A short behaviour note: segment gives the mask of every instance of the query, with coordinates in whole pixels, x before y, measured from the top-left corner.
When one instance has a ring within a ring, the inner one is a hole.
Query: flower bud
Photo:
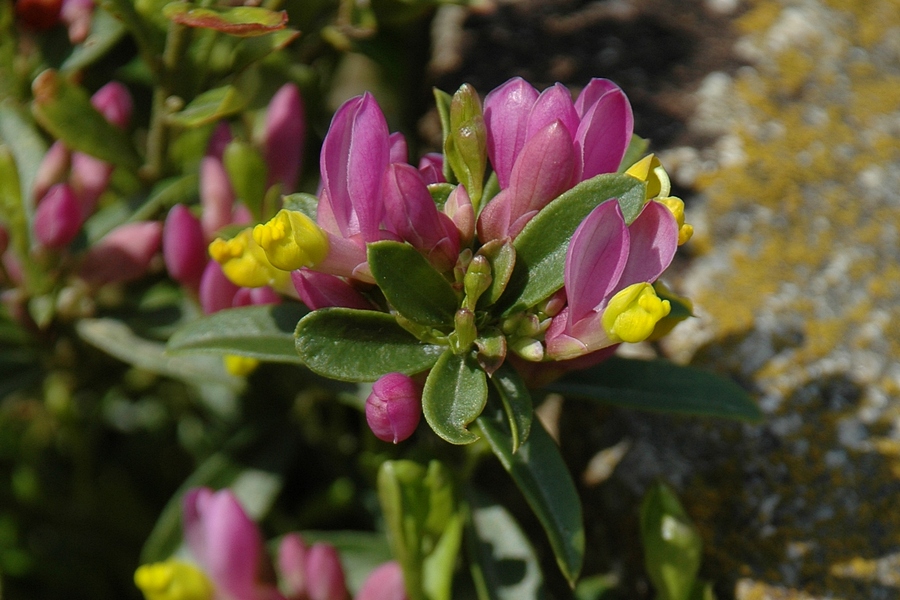
[[[223,309],[232,307],[234,298],[240,288],[226,277],[220,265],[215,260],[209,260],[200,281],[198,294],[202,310],[206,314],[211,314]]]
[[[444,212],[454,223],[459,233],[460,241],[461,246],[467,246],[472,242],[475,232],[476,220],[474,208],[467,192],[463,185],[458,185],[451,192],[444,206]]]
[[[446,182],[443,172],[443,155],[439,153],[426,153],[420,160],[418,166],[418,170],[423,179],[427,184],[444,183]]]
[[[58,249],[66,246],[77,236],[83,222],[81,208],[75,194],[67,184],[57,184],[50,188],[38,205],[34,216],[34,232],[37,241],[44,247]]]
[[[192,214],[188,208],[181,204],[176,204],[169,212],[164,224],[163,235],[163,254],[167,270],[171,277],[180,283],[196,291],[208,260],[200,220]]]
[[[285,586],[288,598],[302,598],[306,596],[307,585],[306,568],[306,560],[309,553],[309,548],[298,533],[291,533],[283,536],[278,549],[278,568],[281,580]]]
[[[60,12],[60,18],[67,26],[69,39],[72,44],[78,44],[84,41],[90,32],[94,5],[93,0],[63,0]]]
[[[93,285],[130,281],[138,279],[146,273],[161,244],[163,225],[156,221],[145,221],[124,224],[111,231],[89,250],[85,256],[79,273],[82,279]]]
[[[211,156],[205,156],[200,162],[199,185],[202,210],[201,219],[202,229],[206,240],[212,240],[219,230],[232,223],[235,195],[226,171],[221,159]]]
[[[268,286],[254,288],[239,288],[232,301],[232,306],[235,307],[277,304],[281,303],[281,298],[275,290]]]
[[[291,273],[291,279],[300,298],[306,306],[312,310],[329,307],[339,307],[369,310],[373,308],[372,304],[357,290],[344,280],[336,276],[303,268]]]
[[[405,588],[402,570],[399,564],[394,560],[381,565],[372,571],[363,583],[356,596],[356,600],[408,600]]]
[[[388,373],[375,382],[371,393],[367,399],[365,407],[366,419],[375,436],[384,441],[398,443],[412,435],[418,425],[422,411],[421,400],[422,390],[420,385],[409,377],[400,373]]]
[[[57,140],[50,147],[42,159],[37,171],[33,185],[32,196],[36,201],[42,198],[53,185],[63,182],[68,174],[70,166],[70,152],[62,141]]]
[[[601,325],[611,340],[634,343],[642,341],[651,335],[657,323],[670,312],[670,301],[659,299],[650,283],[638,283],[627,287],[614,295],[610,300],[601,317]]]
[[[309,600],[348,600],[349,592],[346,586],[344,573],[337,550],[333,546],[323,543],[318,543],[310,547],[305,559],[306,583]]]
[[[116,81],[111,81],[95,92],[91,99],[92,105],[112,124],[121,129],[125,129],[129,123],[133,109],[133,101],[128,89],[122,84]],[[93,3],[89,0],[64,0],[66,3],[81,2]]]
[[[79,152],[73,152],[71,158],[71,166],[70,181],[82,207],[84,218],[92,214],[99,198],[103,192],[107,189],[113,169],[112,165],[92,156]]]
[[[306,126],[302,98],[296,85],[289,83],[281,87],[272,98],[269,104],[266,119],[264,143],[266,163],[268,167],[268,186],[281,183],[281,193],[288,194],[295,190],[302,160]]]

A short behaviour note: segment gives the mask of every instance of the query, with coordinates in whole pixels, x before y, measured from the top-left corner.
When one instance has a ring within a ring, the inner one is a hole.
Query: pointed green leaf
[[[248,143],[235,139],[227,145],[223,154],[223,162],[236,195],[250,210],[258,222],[264,220],[263,213],[263,201],[266,194],[267,166],[260,152]]]
[[[446,347],[421,342],[400,326],[391,315],[379,312],[340,308],[326,308],[311,312],[298,323],[295,335],[295,345],[302,362],[315,373],[334,379],[353,382],[374,381],[388,372],[398,372],[410,375],[421,372],[431,367]]]
[[[688,600],[701,562],[702,550],[702,541],[698,532],[673,491],[659,482],[648,491],[642,503],[640,523],[646,570],[653,584],[659,600]]]
[[[526,386],[524,381],[517,371],[506,362],[491,376],[491,381],[500,398],[510,431],[512,452],[515,453],[523,442],[529,437],[533,416],[533,407],[530,393]]]
[[[368,260],[373,276],[387,299],[400,314],[413,322],[433,327],[452,326],[458,305],[457,296],[447,279],[436,270],[425,257],[409,244],[391,241],[381,241],[368,244]]]
[[[512,450],[511,435],[506,425],[506,418],[502,411],[493,411],[478,418],[477,424],[504,468],[508,471],[543,527],[552,547],[560,570],[573,586],[582,567],[585,548],[585,540],[580,499],[567,467],[555,442],[537,420],[533,422],[530,435],[515,454]]]
[[[749,394],[732,380],[692,367],[680,366],[664,360],[654,360],[650,361],[613,357],[587,370],[574,372],[549,385],[546,389],[570,396],[594,400],[629,408],[754,421],[761,420],[762,414]]]
[[[288,18],[286,11],[275,12],[261,7],[243,6],[228,8],[202,8],[187,2],[173,2],[163,7],[163,14],[167,18],[184,26],[210,29],[231,35],[243,37],[260,36],[285,28]]]
[[[576,229],[588,214],[601,203],[612,198],[617,198],[627,223],[632,222],[638,215],[645,202],[645,184],[634,177],[614,174],[603,174],[583,182],[558,197],[540,211],[526,226],[513,242],[516,252],[516,263],[511,279],[499,304],[509,306],[502,315],[507,316],[535,305],[552,294],[563,286],[565,258],[569,242]]]
[[[171,123],[187,128],[195,127],[214,122],[232,115],[242,110],[247,106],[249,99],[237,85],[230,84],[208,90],[195,97],[191,102],[180,111],[172,114],[168,118]]]
[[[296,40],[300,35],[300,31],[292,29],[283,29],[269,34],[256,37],[245,38],[237,45],[232,71],[237,72],[275,52],[283,49]]]
[[[0,140],[9,147],[14,157],[18,173],[19,186],[22,197],[30,199],[33,192],[34,180],[43,158],[47,151],[47,145],[31,118],[11,99],[7,99],[0,102]],[[26,202],[23,208],[30,223],[33,202]]]
[[[167,346],[167,353],[175,355],[189,353],[209,353],[243,355],[264,361],[303,364],[295,349],[294,332],[298,322],[308,311],[299,303],[287,302],[276,305],[252,306],[223,310],[187,323],[172,335]]]
[[[502,505],[491,502],[481,494],[471,494],[470,502],[471,508],[467,525],[467,536],[469,552],[473,559],[470,564],[479,600],[517,600],[526,599],[542,600],[547,598],[542,571],[538,560],[530,541],[513,517]]]
[[[480,437],[468,430],[468,425],[481,414],[486,403],[488,390],[484,371],[479,368],[476,361],[467,355],[457,355],[447,350],[438,360],[429,374],[423,392],[423,412],[427,422],[440,437],[453,444],[467,444],[475,441]]]
[[[93,106],[87,93],[80,87],[72,83],[51,68],[39,74],[32,84],[33,96],[32,111],[37,121],[55,137],[63,141],[70,149],[80,151],[115,165],[134,171],[140,166],[141,160],[126,133],[106,120]]]

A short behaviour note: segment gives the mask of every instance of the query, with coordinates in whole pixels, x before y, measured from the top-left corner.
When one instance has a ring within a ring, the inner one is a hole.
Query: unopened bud
[[[346,586],[345,576],[337,550],[333,546],[323,543],[318,543],[309,548],[305,563],[307,591],[310,600],[348,600],[349,592]]]
[[[169,212],[164,224],[163,235],[163,254],[167,270],[172,278],[196,291],[208,260],[205,243],[201,226],[199,219],[193,215],[187,207],[181,204],[176,204]]]
[[[101,194],[107,189],[113,169],[112,165],[92,156],[79,152],[74,152],[71,157],[71,166],[70,181],[82,207],[85,218],[92,213]]]
[[[281,87],[271,99],[267,110],[264,142],[266,163],[268,167],[268,186],[281,183],[281,193],[286,194],[292,193],[296,186],[302,160],[306,126],[302,98],[296,85],[289,83]]]
[[[112,124],[121,129],[126,128],[130,120],[133,110],[133,100],[128,90],[122,83],[111,81],[95,92],[91,99],[92,105]],[[66,5],[73,2],[84,2],[84,0],[65,0]],[[64,3],[64,12],[66,7]]]
[[[375,382],[372,392],[366,400],[365,411],[367,421],[375,436],[384,441],[398,443],[412,435],[418,424],[422,414],[421,400],[422,390],[420,385],[409,377],[400,373],[388,373]]]
[[[50,188],[37,207],[34,219],[34,230],[36,239],[43,247],[58,249],[66,246],[77,236],[83,222],[80,204],[73,190],[67,184],[57,184]]]
[[[302,598],[307,596],[306,575],[306,561],[309,549],[300,535],[296,533],[291,533],[283,536],[278,549],[278,568],[280,577],[285,586],[288,598]]]
[[[264,286],[257,288],[240,288],[235,295],[232,302],[232,307],[237,307],[257,305],[262,305],[279,304],[282,297],[269,286]]]
[[[63,0],[60,13],[60,18],[67,26],[69,39],[72,44],[78,44],[84,41],[90,32],[94,5],[94,0]]]
[[[492,282],[491,266],[487,258],[482,255],[475,255],[471,261],[464,277],[464,288],[466,296],[465,301],[465,306],[471,310],[474,310],[478,300],[483,293],[489,288]]]
[[[396,561],[391,561],[381,565],[370,573],[356,595],[356,600],[408,600],[401,567]]]
[[[63,182],[68,174],[70,165],[70,152],[62,141],[57,140],[50,147],[42,159],[37,171],[33,185],[32,196],[36,201],[42,198],[48,191],[51,186]]]
[[[219,230],[232,223],[235,198],[234,192],[222,161],[214,156],[205,156],[200,163],[199,185],[202,210],[201,221],[203,233],[206,240],[212,240]]]
[[[477,329],[475,323],[475,317],[473,311],[466,308],[461,308],[456,312],[454,320],[455,330],[449,335],[449,342],[454,353],[459,355],[467,352],[477,337]]]
[[[94,285],[137,280],[146,273],[153,258],[160,249],[163,225],[156,221],[125,223],[111,231],[88,251],[81,266],[80,273],[81,278]]]
[[[227,278],[219,264],[213,260],[209,260],[201,278],[198,294],[202,310],[206,314],[211,314],[223,309],[232,307],[234,298],[240,288]]]

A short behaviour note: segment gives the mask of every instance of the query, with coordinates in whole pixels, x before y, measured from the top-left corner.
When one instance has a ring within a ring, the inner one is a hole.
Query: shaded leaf
[[[214,122],[234,114],[244,109],[249,101],[249,97],[236,85],[230,84],[208,90],[195,97],[191,102],[180,111],[172,114],[168,118],[170,122],[187,128],[195,127]]]
[[[715,374],[692,367],[681,366],[664,360],[641,360],[612,357],[590,369],[570,373],[545,388],[569,396],[594,400],[628,408],[756,421],[762,418],[762,413],[748,393],[733,381]]]
[[[533,422],[530,435],[517,452],[513,454],[511,435],[506,425],[506,418],[502,411],[491,411],[478,418],[477,423],[498,459],[511,476],[540,522],[549,540],[561,572],[573,586],[582,567],[585,548],[585,538],[580,500],[572,478],[556,444],[537,419]]]
[[[285,11],[276,12],[261,7],[243,6],[228,8],[201,8],[186,2],[173,2],[163,7],[163,13],[165,17],[179,24],[191,27],[210,29],[231,35],[243,37],[258,36],[267,34],[285,27],[289,18]]]
[[[106,120],[93,106],[87,93],[80,87],[70,82],[56,71],[49,69],[39,74],[32,84],[33,96],[32,111],[37,121],[53,136],[63,141],[70,149],[83,152],[117,166],[136,171],[141,164],[141,160],[126,133]]]
[[[201,353],[233,354],[256,358],[264,361],[303,364],[295,349],[294,331],[298,322],[309,311],[299,303],[287,302],[277,305],[253,306],[223,310],[190,322],[178,329],[170,338],[166,348],[168,354]]]
[[[424,387],[422,400],[424,417],[431,427],[440,437],[453,444],[467,444],[475,441],[480,437],[467,429],[469,424],[481,414],[486,404],[488,391],[485,373],[469,355],[459,355],[447,350],[438,360],[429,374]]]
[[[91,65],[107,54],[126,35],[126,26],[101,7],[96,7],[93,13],[90,32],[84,42],[75,46],[72,52],[59,68],[62,73],[73,73]]]
[[[512,444],[511,449],[515,453],[523,442],[528,439],[533,417],[533,408],[531,396],[522,378],[514,368],[505,363],[491,376],[491,381],[500,398],[510,431]]]
[[[516,252],[516,263],[509,283],[500,301],[501,306],[508,306],[504,312],[504,316],[527,309],[548,297],[563,286],[565,257],[571,237],[584,218],[601,203],[616,197],[628,224],[636,218],[645,202],[645,184],[634,177],[615,174],[603,174],[583,182],[558,197],[540,211],[525,227],[513,242]]]
[[[298,323],[295,335],[296,349],[303,363],[314,372],[330,378],[351,382],[374,381],[386,373],[397,372],[409,375],[421,372],[431,367],[444,350],[443,346],[422,343],[399,325],[391,315],[379,312],[341,308],[326,308],[311,312]]]
[[[418,324],[435,327],[452,326],[458,305],[457,296],[447,279],[437,271],[419,251],[409,244],[391,241],[382,241],[368,244],[367,253],[368,262],[373,276],[387,299],[401,315]]]
[[[659,600],[688,600],[701,562],[702,542],[700,535],[682,506],[674,492],[662,483],[658,483],[647,492],[641,506],[640,524],[646,571],[653,584]]]
[[[0,102],[0,140],[9,147],[14,157],[18,172],[21,194],[23,198],[31,199],[36,175],[47,149],[47,145],[31,120],[17,104],[11,99],[7,99]],[[30,223],[32,202],[26,202],[23,208]]]

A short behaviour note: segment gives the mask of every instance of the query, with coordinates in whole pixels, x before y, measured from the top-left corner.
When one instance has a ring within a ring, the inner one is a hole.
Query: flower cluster
[[[335,114],[321,150],[321,188],[316,202],[294,207],[288,203],[272,219],[211,243],[210,253],[234,284],[251,287],[278,284],[289,274],[299,298],[314,312],[336,308],[388,312],[421,343],[442,347],[457,357],[472,356],[489,376],[506,361],[508,352],[533,363],[582,364],[604,358],[621,342],[640,342],[665,329],[673,300],[659,296],[655,282],[672,261],[677,247],[691,237],[681,200],[671,196],[668,178],[654,155],[626,158],[634,140],[632,111],[624,92],[609,80],[593,79],[575,99],[560,83],[540,92],[518,77],[487,94],[483,108],[469,85],[444,102],[445,155],[427,155],[417,166],[409,165],[405,138],[389,131],[385,117],[370,94],[348,100]],[[408,368],[379,381],[367,404],[367,419],[378,437],[396,442],[410,435],[418,422],[417,383],[407,377],[423,369]],[[542,230],[553,231],[555,213],[577,221],[555,248],[543,250]],[[535,260],[549,264],[547,281],[540,280]],[[297,336],[316,336],[315,328],[302,323]],[[402,272],[419,273],[425,279],[413,282]]]
[[[339,554],[333,545],[322,542],[307,545],[301,535],[294,532],[281,538],[275,565],[267,554],[261,532],[248,516],[233,493],[226,489],[215,492],[207,488],[194,488],[185,495],[182,503],[184,538],[190,557],[179,557],[138,567],[134,577],[135,583],[147,600],[349,600],[350,596]],[[388,562],[375,569],[361,587],[354,600],[406,600],[399,564]]]

